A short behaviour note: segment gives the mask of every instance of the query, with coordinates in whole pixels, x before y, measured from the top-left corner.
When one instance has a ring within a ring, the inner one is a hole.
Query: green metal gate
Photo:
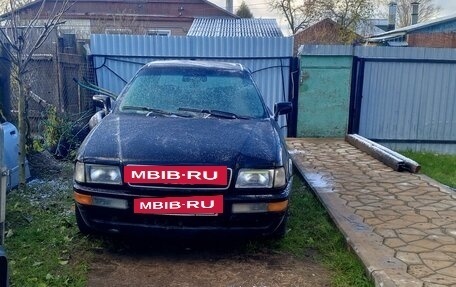
[[[350,91],[352,72],[352,64],[353,60],[351,47],[341,46],[347,53],[340,53],[341,51],[333,48],[328,51],[321,49],[306,51],[301,51],[301,73],[299,89],[297,133],[297,137],[344,137],[347,132],[349,113]]]

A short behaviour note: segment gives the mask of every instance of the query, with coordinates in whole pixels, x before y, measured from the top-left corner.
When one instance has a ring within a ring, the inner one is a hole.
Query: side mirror
[[[103,110],[105,111],[105,115],[107,115],[111,110],[111,99],[110,97],[106,95],[98,94],[99,95],[94,95],[92,99],[97,102],[99,102],[103,104]]]
[[[290,102],[279,102],[281,103],[276,103],[274,106],[274,119],[277,120],[279,115],[287,114],[292,112],[293,108],[292,103]]]

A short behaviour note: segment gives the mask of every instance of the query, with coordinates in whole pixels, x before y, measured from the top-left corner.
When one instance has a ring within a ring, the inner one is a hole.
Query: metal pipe
[[[231,13],[233,13],[233,0],[226,0],[226,10]]]
[[[419,19],[419,7],[420,3],[416,1],[411,3],[412,8],[412,12],[411,16],[412,20],[411,24],[413,25],[418,23]]]
[[[397,7],[397,3],[395,1],[391,1],[389,4],[389,9],[388,26],[388,31],[390,31],[395,30],[396,20]]]
[[[364,138],[360,138],[353,135],[346,135],[346,141],[360,150],[368,154],[374,158],[382,162],[396,171],[400,171],[403,166],[403,161],[400,159],[384,151],[377,146],[370,143],[364,140]]]
[[[401,171],[406,170],[416,174],[422,167],[416,162],[390,149],[372,141],[361,136],[356,134],[351,134],[346,136],[346,141],[361,150],[369,154],[373,157],[383,162],[392,168],[397,171]]]

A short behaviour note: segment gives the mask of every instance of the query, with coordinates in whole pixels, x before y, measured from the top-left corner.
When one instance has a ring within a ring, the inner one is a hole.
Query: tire
[[[276,239],[276,240],[284,238],[288,230],[287,228],[288,218],[289,217],[288,213],[287,213],[280,224],[276,229],[271,235],[270,238],[272,239]]]
[[[88,226],[82,217],[82,216],[78,207],[76,205],[75,210],[76,222],[80,232],[83,234],[87,235],[95,233],[94,232],[94,230]]]

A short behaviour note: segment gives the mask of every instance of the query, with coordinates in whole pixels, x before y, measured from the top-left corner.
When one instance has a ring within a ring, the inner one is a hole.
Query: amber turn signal
[[[286,209],[288,206],[288,200],[280,202],[278,202],[268,203],[268,211],[271,212],[280,212],[286,210]]]
[[[87,205],[92,205],[93,199],[92,201],[92,196],[82,194],[75,192],[74,193],[74,198],[77,203]]]

